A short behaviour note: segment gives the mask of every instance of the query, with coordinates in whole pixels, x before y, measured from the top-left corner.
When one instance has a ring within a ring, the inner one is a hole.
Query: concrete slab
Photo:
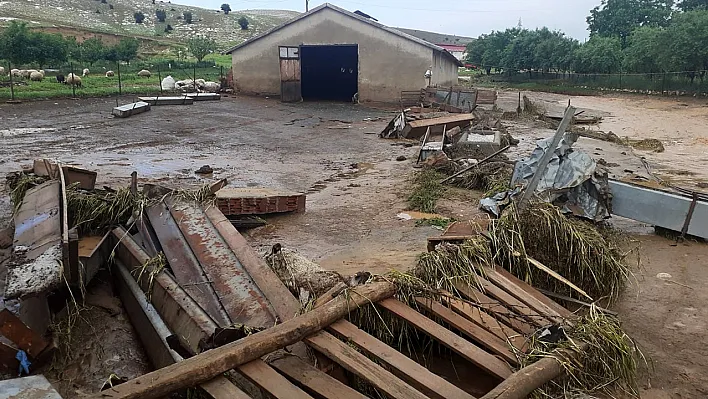
[[[190,105],[194,103],[194,98],[187,96],[173,96],[169,97],[139,97],[140,101],[150,104],[151,106],[172,105]]]
[[[205,101],[220,100],[221,96],[217,93],[189,93],[187,96],[194,99],[194,101]]]
[[[42,374],[37,376],[33,376],[0,381],[0,399],[63,399]]]
[[[116,107],[113,109],[112,114],[117,117],[122,118],[126,118],[138,114],[149,111],[150,109],[150,104],[140,101],[139,102],[127,104],[122,106]]]

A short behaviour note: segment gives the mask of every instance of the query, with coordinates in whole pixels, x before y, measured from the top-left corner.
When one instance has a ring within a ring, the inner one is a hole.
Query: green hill
[[[78,31],[101,33],[123,36],[131,36],[163,42],[183,42],[195,33],[212,37],[223,47],[239,43],[253,36],[268,30],[298,15],[298,12],[282,10],[235,10],[226,15],[221,10],[207,9],[158,1],[153,4],[152,0],[0,0],[0,27],[12,20],[20,20],[27,21],[31,27],[72,34]],[[236,21],[243,15],[250,21],[249,30],[242,30]],[[166,10],[167,17],[164,23],[158,21],[155,14],[156,9]],[[134,14],[138,10],[146,16],[142,24],[136,24]],[[193,17],[193,24],[187,24],[182,14],[186,11],[191,12]],[[173,29],[170,33],[166,33],[165,28],[169,24]]]

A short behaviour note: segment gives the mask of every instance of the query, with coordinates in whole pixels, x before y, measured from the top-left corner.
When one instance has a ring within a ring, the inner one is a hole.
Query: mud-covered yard
[[[109,114],[117,99],[54,100],[12,105],[0,103],[0,172],[5,174],[30,164],[34,158],[47,157],[99,171],[99,185],[127,185],[131,171],[137,171],[141,183],[156,182],[171,186],[197,186],[206,182],[193,172],[206,163],[216,170],[212,179],[227,178],[232,186],[259,186],[307,192],[307,213],[268,218],[269,225],[246,233],[253,246],[263,251],[277,243],[299,252],[325,267],[347,275],[362,270],[381,272],[394,268],[407,270],[426,247],[426,238],[440,231],[396,217],[404,208],[418,148],[410,143],[378,139],[378,135],[396,110],[362,105],[323,103],[283,104],[276,100],[238,96],[187,106],[154,107],[150,112],[125,119],[115,119]],[[653,229],[631,221],[617,220],[614,224],[628,232],[641,248],[630,260],[635,263],[635,276],[617,309],[629,334],[633,335],[655,371],[646,373],[640,382],[644,398],[684,398],[708,396],[707,309],[703,306],[708,300],[708,246],[692,241],[681,243],[654,235]],[[708,131],[704,128],[708,114],[705,104],[696,100],[637,97],[572,97],[573,105],[605,119],[597,128],[634,139],[657,138],[667,149],[660,154],[581,137],[576,146],[614,165],[611,172],[619,177],[628,173],[646,173],[642,157],[665,179],[698,191],[708,180]],[[104,339],[135,334],[110,299],[110,286],[97,284],[85,306],[119,320],[108,329],[92,328],[81,333],[100,337],[78,349],[86,352],[79,365],[90,364],[96,374],[88,378],[75,377],[72,370],[56,370],[49,375],[67,397],[98,389],[101,381],[114,371],[130,378],[145,369],[143,354],[124,349],[132,341]],[[439,204],[437,213],[458,219],[469,219],[478,214],[477,201],[481,193],[451,189]],[[550,136],[554,132],[542,123],[526,120],[504,121],[512,134],[522,142],[510,152],[511,159],[531,152],[536,139]],[[549,112],[561,113],[569,97],[540,93],[525,93]],[[0,197],[0,229],[9,223],[11,210],[6,191]],[[502,92],[498,107],[515,111],[518,92]],[[673,284],[656,278],[658,273],[671,273]],[[142,365],[131,370],[120,365],[131,361]]]

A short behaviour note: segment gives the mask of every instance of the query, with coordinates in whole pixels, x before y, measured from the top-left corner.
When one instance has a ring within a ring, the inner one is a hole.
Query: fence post
[[[71,63],[70,64],[70,68],[72,77],[71,82],[72,92],[73,98],[76,98],[75,91],[76,82],[75,81],[77,76],[76,75],[74,72],[73,66],[73,62]]]
[[[117,61],[117,67],[118,81],[119,95],[122,95],[122,87],[121,78],[120,65],[120,61]]]
[[[662,82],[662,95],[663,97],[665,92],[666,86],[666,72],[663,73]]]
[[[8,68],[10,79],[11,99],[13,101],[15,100],[14,89],[13,75],[12,73],[11,62],[8,62]]]
[[[160,94],[162,95],[163,92],[161,82],[161,73],[159,65],[157,68],[158,76],[158,82],[160,89]]]
[[[619,76],[619,89],[622,90],[622,73],[620,69]]]
[[[193,87],[196,93],[197,90],[196,77],[196,64],[197,63],[193,64]]]

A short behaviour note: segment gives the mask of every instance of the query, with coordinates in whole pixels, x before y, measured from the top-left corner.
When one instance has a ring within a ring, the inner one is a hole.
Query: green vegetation
[[[164,23],[167,17],[167,14],[165,10],[163,9],[157,9],[155,12],[156,17],[158,21]]]
[[[188,11],[184,11],[183,14],[184,19],[187,24],[191,24],[193,19],[193,16],[192,12]]]
[[[241,16],[238,20],[238,24],[239,24],[242,30],[247,30],[249,25],[249,21],[245,16]]]
[[[205,36],[197,36],[190,38],[187,42],[187,49],[200,63],[208,54],[215,53],[217,46],[216,42],[212,39]]]
[[[230,5],[225,3],[223,4],[222,4],[220,8],[227,16],[231,10]]]
[[[0,35],[0,56],[15,65],[29,64],[33,63],[38,65],[39,69],[52,62],[63,62],[67,60],[68,54],[68,43],[59,35],[48,34],[29,30],[26,23],[13,21]]]
[[[430,226],[439,228],[444,229],[454,222],[455,222],[455,218],[435,217],[437,218],[425,219],[421,219],[416,221],[415,226]]]
[[[435,212],[437,202],[445,192],[445,187],[440,182],[445,176],[438,172],[432,169],[424,169],[415,175],[413,183],[413,189],[408,199],[409,209],[426,213],[431,213]]]
[[[140,11],[138,11],[133,14],[135,21],[138,24],[142,24],[145,18],[145,15]]]

